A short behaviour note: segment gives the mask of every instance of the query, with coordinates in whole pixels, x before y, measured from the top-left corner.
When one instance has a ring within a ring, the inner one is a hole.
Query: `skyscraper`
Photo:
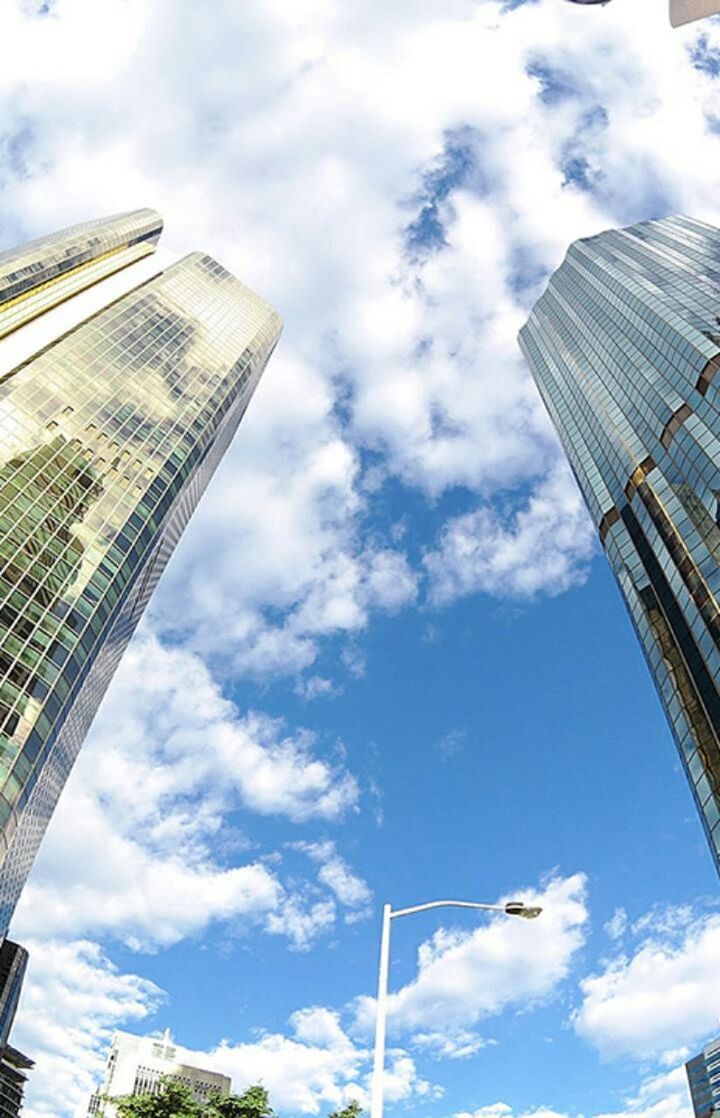
[[[702,1052],[686,1064],[686,1069],[695,1118],[711,1118],[712,1114],[720,1109],[720,1038],[704,1048]]]
[[[76,226],[0,255],[0,941],[3,937],[54,807],[110,679],[184,527],[236,429],[280,334],[278,314],[211,258],[196,252],[179,260],[156,248],[163,224],[154,211],[142,210]]]
[[[520,343],[569,459],[626,602],[677,741],[680,756],[717,863],[720,867],[720,381],[720,230],[683,216],[605,232],[573,244],[520,332]]]

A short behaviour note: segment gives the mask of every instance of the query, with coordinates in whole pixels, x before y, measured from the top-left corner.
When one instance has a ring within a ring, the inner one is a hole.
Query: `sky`
[[[521,898],[545,908],[533,924],[449,910],[398,919],[393,929],[387,1094],[390,1113],[445,1118],[688,1118],[682,1061],[720,1031],[720,913],[716,874],[655,693],[621,600],[516,343],[516,333],[572,239],[678,211],[717,224],[720,181],[720,24],[714,19],[671,32],[664,0],[624,0],[586,8],[555,0],[108,0],[1,0],[0,14],[0,249],[86,219],[147,205],[164,214],[166,249],[209,252],[280,309],[286,329],[235,440],[184,536],[109,692],[59,805],[10,931],[32,954],[13,1042],[35,1058],[26,1118],[83,1118],[116,1027],[145,1034],[170,1027],[193,1061],[231,1074],[236,1091],[262,1080],[281,1116],[323,1115],[355,1097],[367,1103],[381,910],[449,896],[492,902]]]

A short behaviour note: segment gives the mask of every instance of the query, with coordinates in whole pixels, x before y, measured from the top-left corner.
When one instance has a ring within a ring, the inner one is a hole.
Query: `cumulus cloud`
[[[66,1114],[86,1115],[89,1097],[103,1069],[112,1032],[121,1025],[142,1029],[142,1021],[151,1016],[163,1003],[164,993],[152,983],[136,975],[121,973],[109,960],[97,944],[86,940],[65,942],[29,940],[30,960],[23,996],[23,1009],[13,1033],[13,1043],[38,1060],[33,1072],[31,1096],[22,1113],[29,1118],[57,1118],[60,1106]]]
[[[428,1051],[435,1059],[466,1059],[476,1055],[481,1049],[496,1044],[494,1040],[486,1038],[471,1030],[464,1030],[460,1029],[451,1034],[440,1031],[419,1032],[414,1034],[412,1039],[413,1047],[421,1051]]]
[[[357,492],[359,471],[356,453],[342,435],[332,413],[334,402],[329,386],[313,365],[278,350],[237,439],[196,514],[195,521],[152,606],[152,617],[160,630],[210,656],[222,655],[222,671],[262,677],[305,670],[315,662],[322,637],[355,635],[365,629],[374,610],[393,612],[416,601],[418,581],[402,551],[381,543],[365,544],[360,533],[368,508]],[[316,685],[307,698],[323,693]],[[185,605],[180,613],[176,607],[180,597]]]
[[[180,249],[206,246],[276,302],[287,320],[286,334],[224,466],[198,512],[154,606],[157,622],[206,653],[222,653],[236,670],[261,675],[305,670],[315,661],[321,636],[361,632],[375,610],[396,610],[415,601],[418,580],[401,550],[366,532],[371,515],[359,449],[377,451],[382,474],[435,495],[461,485],[480,493],[530,485],[550,471],[559,454],[514,339],[525,314],[521,282],[556,262],[568,239],[608,223],[605,207],[558,172],[561,138],[579,122],[594,93],[585,83],[557,121],[548,110],[529,62],[558,43],[579,73],[593,45],[580,22],[569,22],[548,2],[504,14],[500,2],[425,5],[382,14],[383,36],[377,37],[377,14],[348,18],[337,4],[311,5],[306,11],[271,3],[249,11],[220,0],[210,29],[191,4],[178,20],[176,4],[109,4],[102,30],[88,0],[61,0],[50,19],[39,22],[4,12],[3,43],[14,43],[1,73],[17,170],[5,184],[7,220],[32,233],[95,211],[155,200],[166,216],[168,243]],[[118,47],[87,100],[88,58],[100,55],[109,34]],[[15,63],[24,50],[37,61],[44,80],[38,92]],[[507,551],[508,541],[496,525],[486,550]],[[560,587],[555,561],[534,576]],[[578,548],[571,539],[564,579],[570,584]],[[241,82],[235,66],[239,44],[245,59]],[[62,121],[74,121],[72,143],[66,142]],[[156,115],[142,111],[148,103],[165,107]]]
[[[372,892],[367,883],[352,871],[345,859],[339,854],[334,842],[326,840],[322,842],[312,843],[296,843],[296,848],[302,851],[319,865],[318,880],[332,892],[340,904],[350,910],[346,915],[346,921],[353,922],[368,915]]]
[[[295,687],[295,693],[307,701],[312,701],[320,697],[331,697],[337,695],[341,690],[335,685],[331,679],[317,675],[312,675],[305,679],[299,680]]]
[[[465,1111],[457,1113],[453,1118],[568,1118],[568,1116],[547,1107],[540,1107],[524,1114],[516,1115],[512,1107],[505,1103],[500,1102],[483,1106],[472,1112]]]
[[[468,1030],[510,1006],[527,1006],[550,997],[567,976],[575,954],[583,944],[587,919],[586,882],[582,873],[565,878],[553,878],[541,889],[522,890],[526,904],[543,906],[543,915],[533,923],[504,917],[493,918],[473,931],[443,927],[419,947],[416,978],[389,997],[389,1027],[394,1033],[419,1034],[421,1044],[427,1044],[427,1022],[432,1021],[435,1032],[440,1032],[459,1049],[467,1042]],[[374,1018],[374,1000],[362,997],[357,1004],[357,1027],[368,1030]]]
[[[593,1114],[589,1118],[693,1118],[685,1071],[681,1065],[670,1072],[645,1078],[635,1094],[627,1098],[622,1108],[611,1113]],[[499,1102],[482,1106],[476,1110],[457,1113],[454,1118],[572,1118],[567,1114],[545,1106],[539,1106],[529,1111],[517,1112],[507,1103]],[[582,1118],[580,1114],[571,1117]]]
[[[667,911],[664,925],[646,935],[633,952],[614,956],[596,973],[581,981],[582,1003],[573,1016],[575,1031],[607,1056],[659,1057],[665,1052],[689,1044],[704,1043],[717,1029],[717,1008],[720,1001],[720,976],[715,965],[720,949],[720,916],[714,914],[696,918],[689,924],[687,909]]]
[[[595,550],[595,535],[584,505],[568,468],[563,465],[557,467],[536,490],[524,506],[506,516],[491,507],[481,508],[449,521],[444,527],[437,549],[426,554],[425,563],[431,582],[431,600],[440,605],[479,591],[506,597],[530,598],[539,593],[556,595],[586,580],[589,562]]]
[[[84,1118],[89,1096],[101,1080],[112,1032],[120,1026],[143,1033],[143,1021],[162,1007],[165,997],[161,989],[137,975],[120,973],[95,942],[84,941],[29,943],[31,959],[24,997],[25,1011],[14,1036],[15,1044],[41,1058],[33,1073],[31,1101],[22,1111],[30,1118],[57,1118],[59,1105],[65,1113]],[[274,1104],[285,1112],[315,1114],[327,1106],[340,1106],[355,1098],[367,1105],[371,1052],[348,1037],[337,1012],[317,1005],[292,1014],[287,1032],[260,1032],[254,1039],[240,1043],[224,1042],[206,1053],[179,1047],[179,1060],[229,1074],[237,1091],[261,1080],[269,1090]],[[389,1102],[427,1096],[437,1090],[419,1074],[412,1058],[400,1048],[389,1053],[386,1096]]]
[[[323,1007],[311,1007],[292,1014],[288,1033],[262,1033],[252,1042],[233,1044],[227,1041],[207,1054],[212,1066],[231,1076],[238,1091],[260,1080],[267,1087],[274,1102],[281,1110],[293,1113],[316,1114],[326,1106],[339,1107],[356,1098],[366,1108],[369,1101],[369,1069],[371,1053],[368,1048],[357,1045],[343,1028],[339,1013]],[[400,1048],[389,1051],[385,1081],[385,1098],[389,1103],[434,1095],[437,1089],[419,1075],[413,1058]]]
[[[277,905],[275,911],[268,914],[266,926],[270,933],[287,937],[294,949],[300,951],[307,951],[318,936],[334,926],[336,918],[336,906],[332,899],[319,900],[313,903],[303,896],[295,895],[285,899],[282,904]]]
[[[284,816],[297,823],[310,819],[336,819],[355,807],[358,786],[339,760],[323,760],[314,754],[315,739],[304,732],[290,737],[281,723],[259,715],[240,716],[194,652],[164,646],[147,633],[130,647],[91,736],[62,797],[37,865],[16,911],[15,934],[80,935],[103,930],[136,946],[168,944],[204,928],[209,922],[247,916],[276,934],[284,930],[297,946],[306,946],[317,932],[334,922],[336,888],[319,877],[325,892],[310,909],[282,885],[275,871],[259,860],[236,864],[247,843],[225,824],[228,814],[242,806],[249,813]],[[225,845],[232,856],[221,857]]]
[[[628,926],[628,918],[626,910],[622,907],[617,907],[610,920],[604,925],[604,929],[613,941],[621,940]]]
[[[646,1078],[642,1083],[637,1093],[628,1099],[625,1107],[622,1111],[597,1116],[597,1118],[622,1118],[626,1115],[636,1118],[692,1118],[693,1111],[689,1095],[686,1073],[683,1065],[668,1072]]]

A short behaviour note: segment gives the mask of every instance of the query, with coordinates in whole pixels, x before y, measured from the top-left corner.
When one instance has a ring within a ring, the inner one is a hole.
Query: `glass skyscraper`
[[[184,527],[236,429],[280,334],[281,324],[276,312],[211,258],[196,252],[179,260],[156,248],[163,224],[156,212],[141,210],[73,227],[0,255],[0,942],[6,935],[10,919],[54,807],[110,679]]]
[[[718,867],[720,867],[720,379],[720,230],[683,216],[605,232],[573,244],[520,332],[520,344],[565,449],[630,612],[663,703]]]
[[[695,1118],[710,1118],[713,1113],[720,1110],[720,1038],[706,1046],[702,1052],[686,1064],[686,1069]]]

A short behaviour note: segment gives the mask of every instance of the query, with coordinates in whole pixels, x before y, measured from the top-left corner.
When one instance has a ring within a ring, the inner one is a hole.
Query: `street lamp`
[[[476,902],[445,900],[439,900],[393,911],[390,904],[384,904],[382,926],[375,1038],[374,1061],[371,1096],[371,1118],[382,1118],[383,1110],[383,1086],[387,1011],[391,921],[397,918],[440,907],[456,907],[501,912],[506,915],[529,919],[537,918],[543,910],[539,907],[527,906],[522,901],[511,901],[503,905],[488,904]]]
[[[720,13],[720,0],[669,0],[670,24],[675,27]],[[606,4],[610,0],[569,0],[569,2],[584,5],[591,5]]]

